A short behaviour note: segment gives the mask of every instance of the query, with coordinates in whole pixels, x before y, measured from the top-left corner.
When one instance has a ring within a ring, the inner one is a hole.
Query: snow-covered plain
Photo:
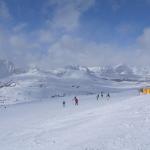
[[[44,71],[37,69],[32,69],[26,72],[22,71],[18,73],[13,72],[13,73],[5,78],[0,78],[0,149],[5,150],[149,150],[150,148],[150,95],[139,95],[138,89],[149,84],[149,72],[144,77],[143,74],[133,73],[133,70],[123,65],[122,66],[103,68],[70,67],[54,70]],[[73,96],[79,97],[79,106],[74,106]],[[104,98],[100,97],[98,101],[96,99],[97,94],[102,91],[104,92]],[[106,95],[109,91],[111,98],[107,100]],[[62,101],[66,101],[65,109],[62,105]]]

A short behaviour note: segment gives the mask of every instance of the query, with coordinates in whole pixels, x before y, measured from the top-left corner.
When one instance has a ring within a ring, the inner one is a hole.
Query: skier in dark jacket
[[[66,103],[64,100],[62,104],[63,104],[63,107],[65,107]]]
[[[80,101],[76,98],[78,97],[74,97],[75,105],[77,106],[79,102]]]
[[[101,92],[101,96],[103,99],[103,92]]]
[[[110,98],[110,94],[109,93],[105,96],[109,99]]]
[[[98,101],[99,98],[99,93],[96,98],[97,98]]]

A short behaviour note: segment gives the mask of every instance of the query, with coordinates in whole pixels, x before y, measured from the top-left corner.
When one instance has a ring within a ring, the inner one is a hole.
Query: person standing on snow
[[[99,98],[99,93],[96,98],[97,98],[98,101]]]
[[[76,98],[78,97],[74,97],[75,105],[77,106],[79,102],[80,101]]]
[[[106,96],[108,100],[110,97],[109,91],[107,95]]]
[[[63,107],[65,107],[66,103],[64,100],[62,104],[63,104]]]
[[[101,96],[103,99],[103,92],[101,92]]]

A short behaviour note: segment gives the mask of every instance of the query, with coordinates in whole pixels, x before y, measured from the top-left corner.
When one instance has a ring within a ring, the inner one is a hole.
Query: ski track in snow
[[[79,106],[74,106],[72,101],[70,101],[71,97],[68,97],[66,108],[63,108],[61,104],[62,100],[40,102],[10,106],[0,109],[0,145],[2,150],[71,150],[149,150],[150,148],[150,96],[133,96],[129,98],[126,97],[122,98],[111,98],[109,101],[103,100],[96,101],[96,97],[92,96],[81,96]]]

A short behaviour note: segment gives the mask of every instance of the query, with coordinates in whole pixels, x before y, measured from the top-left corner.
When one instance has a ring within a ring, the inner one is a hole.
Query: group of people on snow
[[[102,92],[96,96],[96,99],[99,100],[101,94],[101,98],[105,97],[104,96],[104,92],[100,91]],[[110,98],[110,94],[109,91],[106,95],[106,98]]]
[[[75,96],[73,99],[75,106],[78,106],[79,102],[79,99]],[[63,107],[65,107],[66,103],[67,102],[63,101]]]
[[[80,105],[79,104],[79,100],[76,96],[73,98],[74,104],[76,106]],[[104,96],[104,92],[101,91],[100,94],[97,94],[96,98],[98,101],[101,95],[101,98],[105,97]],[[106,95],[106,98],[109,99],[110,97],[110,95],[109,91]],[[67,106],[66,105],[66,103],[65,99],[62,103],[63,107]]]

